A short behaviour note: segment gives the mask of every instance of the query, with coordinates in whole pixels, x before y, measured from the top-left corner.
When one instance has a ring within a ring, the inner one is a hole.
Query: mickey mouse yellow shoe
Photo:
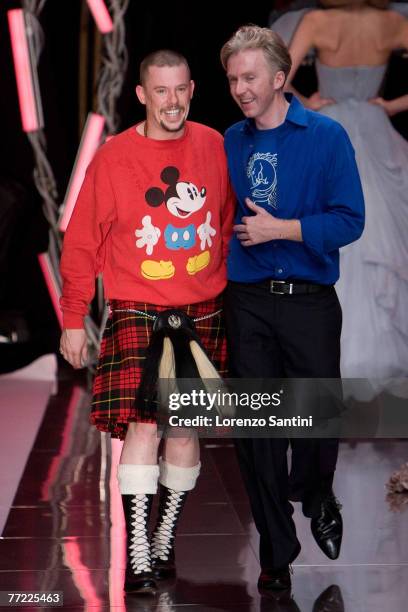
[[[168,279],[173,277],[175,273],[175,267],[171,261],[164,261],[144,260],[141,265],[141,272],[143,276],[147,279],[151,280],[155,280]]]
[[[186,266],[187,272],[191,275],[193,275],[200,271],[209,265],[210,261],[210,251],[205,251],[197,255],[189,258]]]

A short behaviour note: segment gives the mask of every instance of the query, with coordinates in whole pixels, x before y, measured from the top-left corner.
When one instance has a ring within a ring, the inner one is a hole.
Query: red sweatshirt
[[[100,148],[88,168],[64,241],[61,268],[63,291],[61,302],[65,328],[81,328],[94,294],[95,278],[99,273],[103,274],[105,294],[108,299],[126,299],[161,305],[180,305],[207,300],[221,293],[226,283],[226,269],[225,260],[232,227],[234,199],[230,188],[222,138],[219,133],[201,124],[187,122],[183,136],[173,140],[152,140],[139,135],[133,127],[116,136]]]

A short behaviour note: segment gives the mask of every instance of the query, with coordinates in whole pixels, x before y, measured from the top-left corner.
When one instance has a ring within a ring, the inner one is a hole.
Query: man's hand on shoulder
[[[86,333],[84,329],[64,329],[61,336],[60,343],[60,351],[64,358],[76,369],[84,367],[88,356],[87,339]]]
[[[243,216],[241,224],[234,225],[233,229],[237,236],[243,246],[251,246],[274,240],[278,240],[283,239],[297,241],[302,241],[300,220],[288,220],[278,219],[261,207],[255,204],[247,197],[245,201],[249,209],[256,213],[251,216]]]

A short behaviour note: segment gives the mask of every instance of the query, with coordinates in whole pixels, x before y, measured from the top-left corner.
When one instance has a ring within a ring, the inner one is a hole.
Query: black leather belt
[[[296,281],[286,280],[269,280],[265,282],[269,285],[269,292],[276,295],[287,295],[304,294],[317,293],[322,291],[326,289],[332,285],[323,285],[312,283],[308,283]]]

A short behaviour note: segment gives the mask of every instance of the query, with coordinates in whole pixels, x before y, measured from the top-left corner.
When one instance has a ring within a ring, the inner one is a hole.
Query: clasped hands
[[[243,246],[247,247],[278,239],[286,239],[298,241],[302,241],[300,222],[297,220],[290,220],[278,219],[261,207],[257,205],[246,197],[245,202],[248,208],[256,214],[242,217],[241,223],[234,225],[233,230]]]

